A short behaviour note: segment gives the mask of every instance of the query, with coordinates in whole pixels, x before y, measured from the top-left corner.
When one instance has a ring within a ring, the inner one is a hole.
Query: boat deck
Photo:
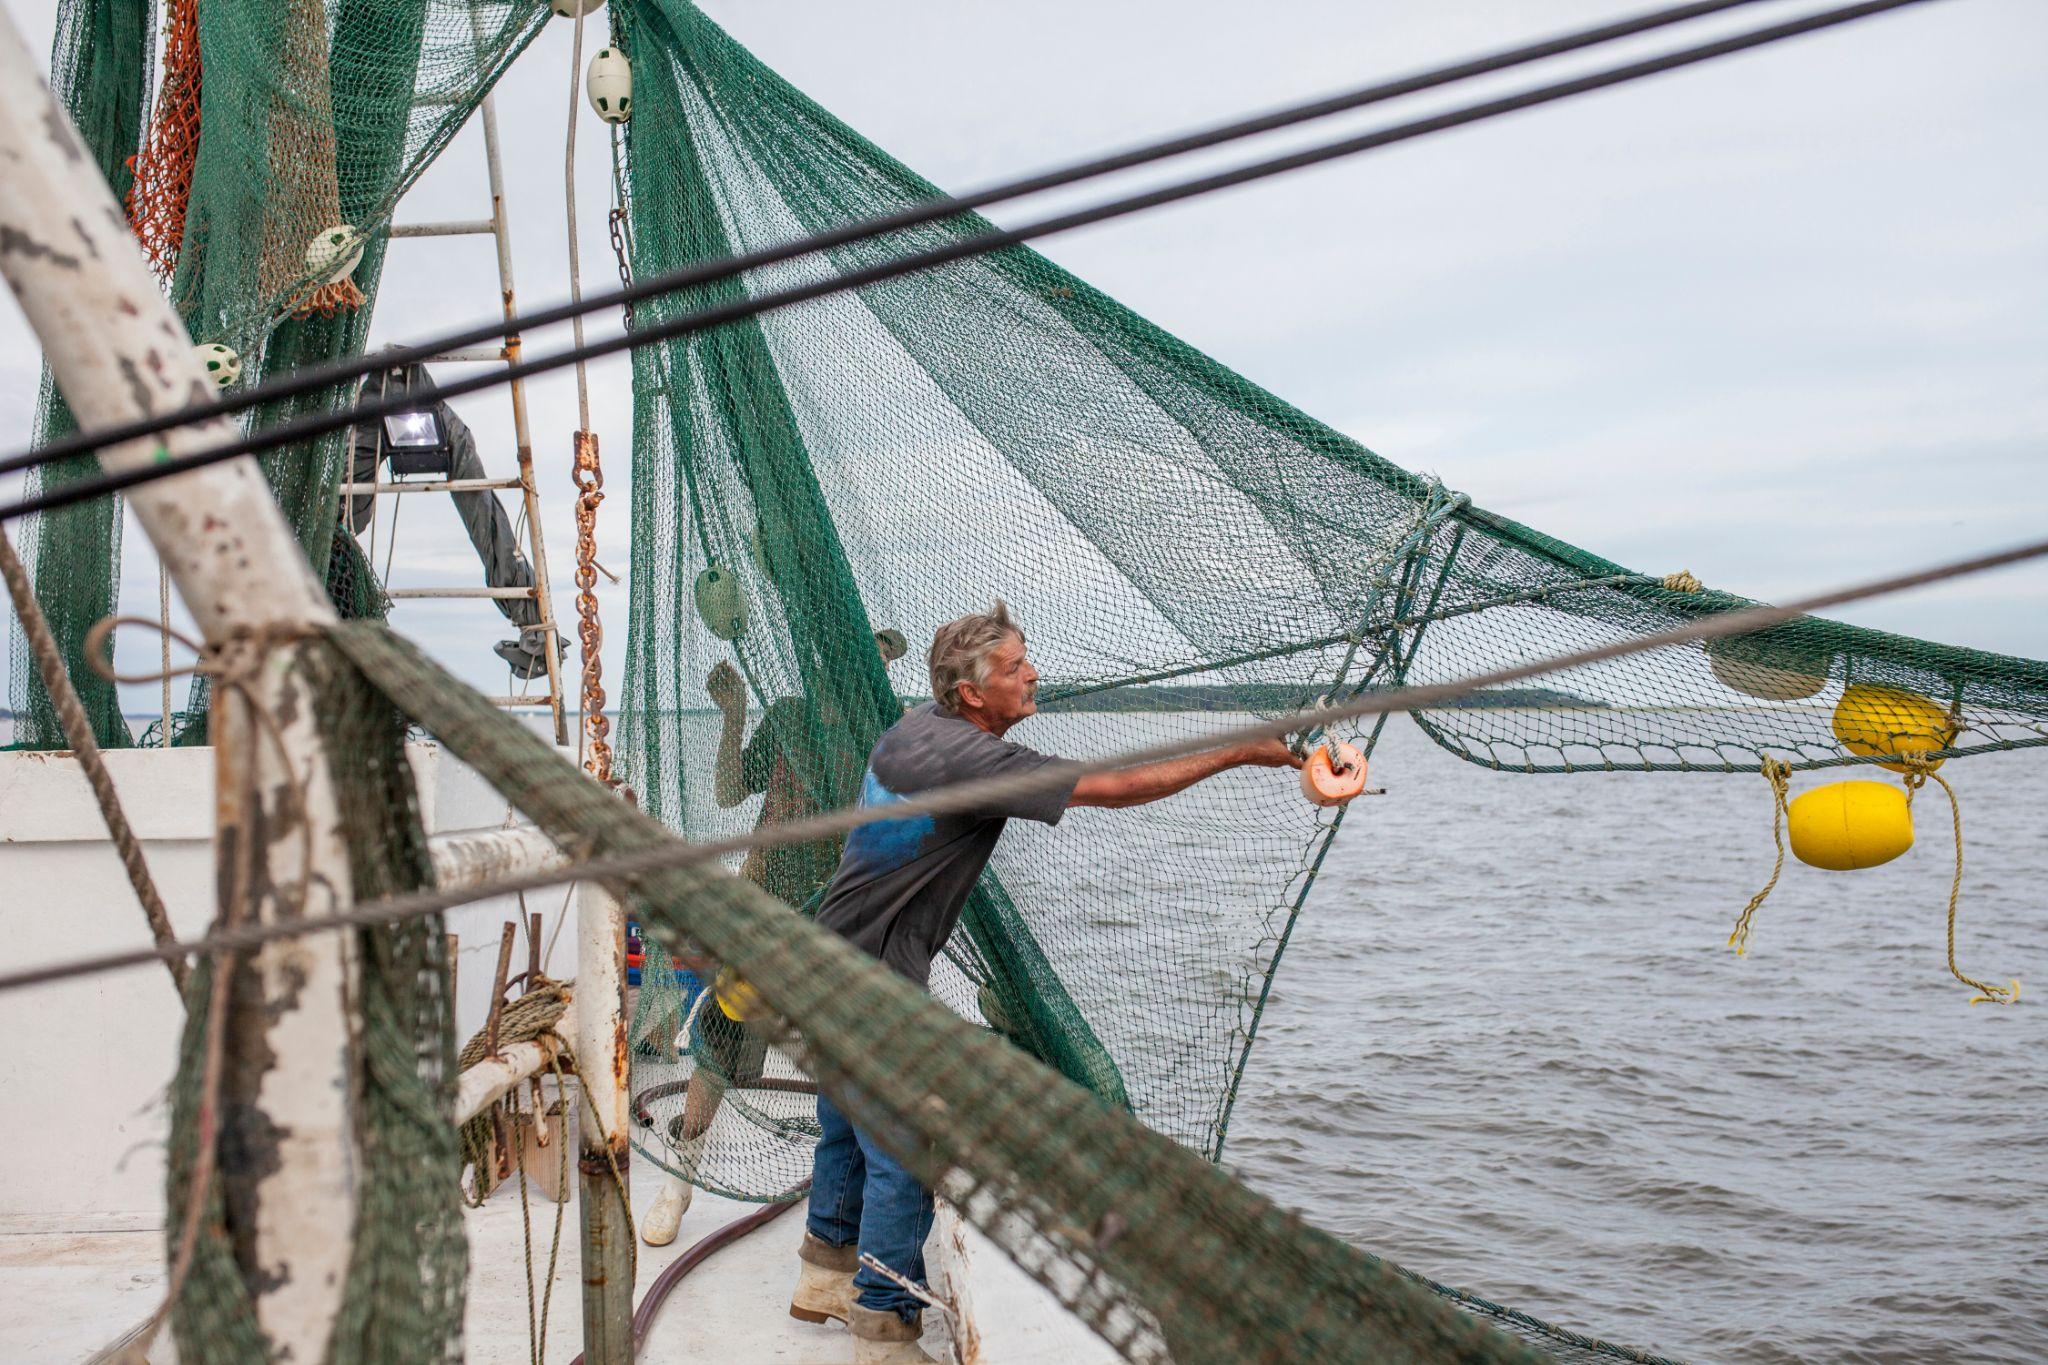
[[[66,1227],[49,1218],[0,1222],[0,1361],[84,1362],[154,1311],[165,1286],[164,1233],[141,1218],[102,1217]],[[807,1326],[785,1312],[804,1220],[795,1210],[714,1254],[681,1282],[656,1318],[640,1360],[650,1362],[774,1362],[778,1365],[844,1365],[852,1359],[852,1343],[840,1325]],[[929,1250],[934,1283],[964,1287],[974,1346],[960,1351],[943,1313],[928,1312],[925,1348],[938,1359],[1001,1365],[1089,1365],[1114,1359],[1108,1348],[989,1244],[948,1214],[942,1215]],[[466,1329],[468,1360],[493,1363],[529,1360],[525,1254],[518,1189],[508,1180],[482,1208],[466,1211],[471,1257]],[[577,1249],[578,1214],[573,1199],[563,1209],[561,1248],[555,1260],[545,1362],[564,1365],[580,1352],[581,1291]],[[700,1238],[760,1208],[699,1191],[672,1246],[639,1246],[635,1302],[661,1272]],[[528,1187],[536,1293],[545,1289],[555,1205]],[[659,1172],[636,1158],[633,1178],[635,1207],[647,1208],[657,1191]],[[166,1334],[149,1356],[158,1365],[177,1360]]]

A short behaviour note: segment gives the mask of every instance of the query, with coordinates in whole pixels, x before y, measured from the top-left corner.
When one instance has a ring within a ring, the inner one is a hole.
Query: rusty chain
[[[573,480],[577,490],[575,516],[577,531],[575,579],[577,588],[578,632],[582,653],[581,725],[585,741],[584,767],[607,787],[617,784],[612,774],[612,753],[608,741],[609,721],[604,712],[606,699],[602,681],[602,625],[595,590],[598,572],[595,535],[597,509],[603,500],[603,479],[596,432],[581,429],[574,434]]]

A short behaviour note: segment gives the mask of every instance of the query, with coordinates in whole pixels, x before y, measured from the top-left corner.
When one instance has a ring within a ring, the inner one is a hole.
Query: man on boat
[[[1081,776],[1077,765],[1004,740],[1009,729],[1034,713],[1038,675],[1027,657],[1024,633],[1000,599],[989,612],[965,616],[939,629],[928,654],[933,701],[912,709],[876,742],[864,774],[861,804],[875,807],[964,781],[1040,773],[1058,778],[1047,786],[991,801],[986,810],[937,817],[927,815],[863,826],[850,834],[816,920],[923,986],[1011,816],[1055,824],[1073,806],[1129,807],[1162,799],[1228,769],[1247,766],[1299,768],[1302,761],[1280,740],[1265,740],[1109,773]],[[904,1365],[931,1360],[919,1347],[921,1301],[897,1283],[858,1262],[863,1253],[920,1287],[926,1278],[923,1246],[933,1220],[933,1195],[821,1094],[808,1223],[791,1315],[807,1322],[842,1319],[852,1331],[859,1365]]]
[[[713,795],[720,808],[734,808],[756,795],[763,797],[756,829],[817,816],[830,804],[816,788],[829,777],[818,766],[838,760],[850,769],[858,763],[828,738],[838,719],[803,695],[771,701],[749,739],[746,734],[747,688],[734,665],[721,660],[706,677],[706,690],[723,717],[714,768]],[[695,1168],[706,1135],[730,1085],[751,1086],[762,1078],[768,1044],[742,1017],[748,1012],[745,988],[720,977],[694,1015],[696,1066],[687,1083],[683,1110],[671,1131],[681,1158]],[[752,848],[738,874],[796,910],[805,910],[830,880],[841,856],[839,840]],[[651,1246],[671,1244],[692,1201],[693,1184],[671,1171],[642,1224],[641,1235]],[[664,1056],[674,1056],[684,1021],[670,1012],[647,1039]],[[907,654],[907,639],[893,627],[873,633],[884,668]],[[687,958],[683,964],[702,974],[707,963]]]

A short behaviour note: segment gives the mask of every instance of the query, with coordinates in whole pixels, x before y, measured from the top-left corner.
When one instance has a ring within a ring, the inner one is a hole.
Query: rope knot
[[[1929,779],[1940,765],[1940,760],[1933,759],[1928,753],[1915,751],[1896,755],[1892,761],[1905,770],[1902,781],[1907,790],[1909,805],[1914,794],[1924,787]],[[1946,781],[1941,784],[1946,788]]]
[[[1680,570],[1664,575],[1659,582],[1665,590],[1676,593],[1698,593],[1704,590],[1703,582],[1689,570]]]
[[[114,683],[150,683],[187,675],[207,676],[224,688],[246,688],[273,648],[318,637],[323,633],[317,627],[295,623],[270,623],[265,625],[236,627],[218,641],[198,641],[156,619],[116,614],[97,621],[88,631],[82,648],[86,663],[101,677]],[[109,642],[114,631],[123,626],[141,626],[193,652],[193,663],[149,672],[123,674],[115,670]]]

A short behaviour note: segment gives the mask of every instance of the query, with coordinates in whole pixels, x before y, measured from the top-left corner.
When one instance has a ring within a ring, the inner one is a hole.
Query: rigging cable
[[[1518,66],[1755,3],[1761,0],[1700,0],[1682,5],[1271,112],[957,196],[945,197],[719,261],[703,262],[637,283],[626,279],[621,288],[590,300],[591,309],[633,302],[892,231],[919,226],[1008,199],[1033,194]],[[159,417],[64,438],[21,456],[0,460],[0,473],[122,442],[211,416],[313,393],[331,384],[370,373],[377,363],[404,364],[431,359],[437,353],[568,320],[579,310],[572,303],[539,310],[499,323],[482,325],[403,348],[387,348],[374,357],[354,357],[301,369],[261,385]]]
[[[413,398],[448,400],[516,380],[1030,241],[1724,57],[1921,3],[1928,0],[1866,0],[1669,53],[1173,184],[1008,229],[996,229],[840,275],[697,311],[655,326],[423,391]],[[592,310],[673,292],[848,241],[957,215],[968,208],[1032,190],[1013,190],[952,199],[791,243],[669,273],[586,299],[579,307],[557,306],[518,319],[523,328],[550,325]],[[137,470],[93,478],[0,506],[0,520],[85,500],[183,471],[305,439],[398,410],[398,405],[379,403],[292,419],[245,438]],[[354,362],[302,371],[279,383],[153,418],[113,426],[0,460],[0,475],[214,418],[259,402],[316,390],[362,371]],[[1534,56],[1504,54],[1456,68],[1457,78],[1434,73],[1329,101],[1314,114],[1269,116],[1273,128],[1441,85],[1481,70],[1496,70],[1538,59]],[[502,322],[487,330],[456,333],[418,346],[380,353],[377,363],[392,363],[506,329]],[[1602,40],[1677,20],[1648,15],[1634,26],[1610,25]],[[1684,8],[1684,18],[1755,0],[1718,0]],[[1589,44],[1562,39],[1539,46],[1545,56]],[[1053,175],[1039,177],[1041,189],[1068,182]],[[1215,145],[1196,136],[1181,141],[1197,146]]]

